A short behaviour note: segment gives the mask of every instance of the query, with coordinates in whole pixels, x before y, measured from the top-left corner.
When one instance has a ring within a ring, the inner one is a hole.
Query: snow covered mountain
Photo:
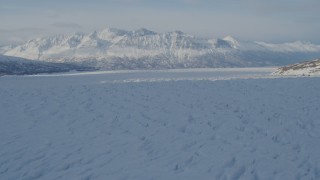
[[[27,74],[48,73],[65,72],[73,70],[82,71],[84,71],[95,70],[90,67],[77,66],[77,65],[62,63],[43,62],[39,61],[33,61],[21,58],[0,55],[0,76],[3,75],[11,75],[15,74],[16,75]]]
[[[80,33],[76,33],[69,35],[60,35],[49,37],[37,38],[20,45],[7,47],[3,50],[2,54],[36,60],[51,62],[75,63],[79,64],[107,69],[155,69],[178,68],[230,67],[243,67],[279,65],[284,65],[297,62],[302,59],[312,59],[320,56],[320,45],[315,45],[310,43],[300,42],[277,44],[270,44],[262,42],[241,42],[230,36],[221,39],[217,38],[201,38],[178,31],[163,33],[154,32],[143,28],[137,30],[131,31],[109,28],[99,31],[95,31],[88,34]]]
[[[299,63],[283,67],[279,68],[274,74],[276,75],[280,75],[299,76],[305,76],[320,75],[320,59],[316,59],[316,60]]]

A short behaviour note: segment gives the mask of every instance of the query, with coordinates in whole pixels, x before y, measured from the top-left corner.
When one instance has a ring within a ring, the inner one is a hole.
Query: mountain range
[[[303,60],[314,59],[320,56],[320,45],[310,44],[312,43],[298,41],[289,43],[275,44],[260,42],[250,42],[240,41],[230,36],[222,38],[206,38],[194,36],[180,31],[176,31],[164,33],[159,33],[143,28],[137,30],[129,31],[111,28],[107,28],[102,30],[89,33],[76,33],[68,35],[58,35],[54,36],[37,38],[18,45],[4,47],[0,50],[0,54],[44,62],[69,64],[94,68],[111,70],[116,69],[160,69],[183,68],[206,68],[229,67],[252,67],[285,65],[299,62]]]

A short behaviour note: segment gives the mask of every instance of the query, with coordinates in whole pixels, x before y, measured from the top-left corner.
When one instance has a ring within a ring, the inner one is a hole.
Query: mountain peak
[[[153,35],[158,34],[156,32],[149,30],[145,28],[142,28],[132,31],[132,34],[138,36],[140,36]]]
[[[228,42],[232,48],[238,49],[240,46],[240,45],[239,41],[235,38],[229,35],[225,37],[224,36],[223,40]]]
[[[214,46],[216,48],[232,48],[232,45],[227,41],[219,38],[217,39],[210,40],[210,41]]]
[[[128,31],[116,28],[112,28],[109,27],[105,28],[98,32],[101,33],[114,33],[112,34],[122,35],[128,32]]]
[[[119,37],[126,35],[124,34],[129,34],[127,33],[129,32],[121,29],[113,28],[106,28],[98,32],[98,37],[103,40],[112,41],[116,38]]]
[[[186,34],[185,33],[179,30],[174,31],[168,33],[170,34],[173,35],[181,36]]]

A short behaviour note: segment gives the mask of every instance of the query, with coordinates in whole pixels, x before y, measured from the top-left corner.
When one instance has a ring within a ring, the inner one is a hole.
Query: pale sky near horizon
[[[258,41],[275,42],[295,41],[300,40],[320,44],[320,0],[203,0],[0,0],[0,45],[4,45],[18,43],[35,37],[76,32],[88,32],[109,27],[131,30],[143,27],[158,32],[164,32],[178,30],[188,33],[200,36],[216,38],[230,35],[240,39],[250,41],[254,40]]]

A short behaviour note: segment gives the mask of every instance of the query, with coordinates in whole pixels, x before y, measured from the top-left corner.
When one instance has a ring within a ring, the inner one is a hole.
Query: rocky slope
[[[282,75],[301,76],[307,76],[320,75],[320,59],[316,59],[316,60],[299,63],[282,67],[277,70],[274,74],[277,75]]]

